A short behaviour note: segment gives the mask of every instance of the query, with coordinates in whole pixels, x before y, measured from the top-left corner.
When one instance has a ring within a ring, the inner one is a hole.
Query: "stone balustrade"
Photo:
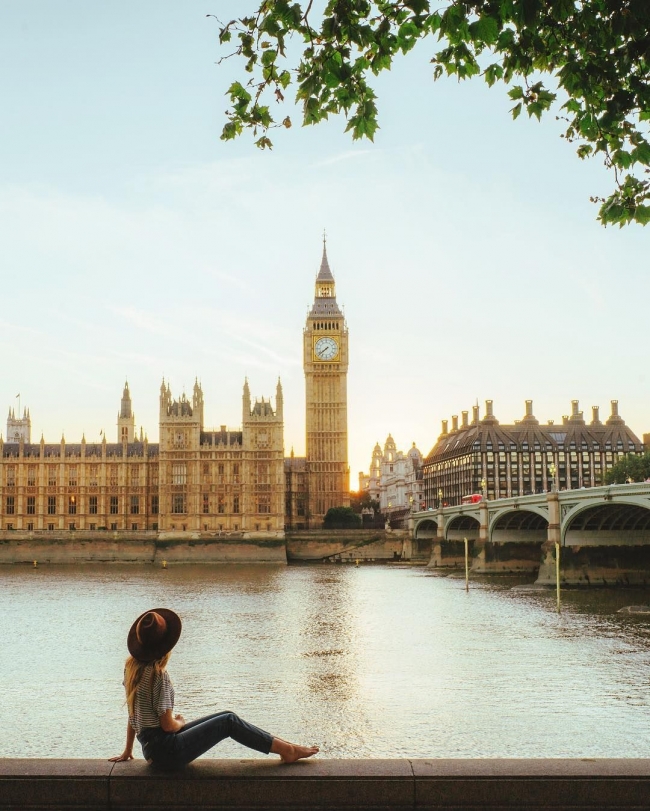
[[[415,809],[459,811],[481,809],[532,809],[617,811],[650,808],[650,759],[422,759],[330,760],[319,758],[287,766],[271,758],[251,760],[222,760],[202,759],[176,773],[161,773],[141,760],[115,764],[104,760],[0,759],[0,809],[115,811],[138,809],[172,809],[176,811],[202,811],[235,809],[239,811],[297,809],[313,811]]]

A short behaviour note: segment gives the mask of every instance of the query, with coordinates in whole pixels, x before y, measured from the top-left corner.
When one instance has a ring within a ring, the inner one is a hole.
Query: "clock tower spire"
[[[348,331],[344,316],[336,300],[335,280],[330,268],[324,235],[322,261],[316,278],[314,302],[308,315],[303,335],[303,362],[306,385],[306,456],[309,496],[308,519],[310,527],[319,527],[330,507],[349,506],[349,476],[347,442],[347,401]]]

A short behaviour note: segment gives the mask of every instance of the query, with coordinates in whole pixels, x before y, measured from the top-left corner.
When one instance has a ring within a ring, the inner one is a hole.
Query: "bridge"
[[[414,548],[421,550],[430,544],[431,556],[429,566],[434,568],[464,565],[464,539],[467,538],[472,560],[471,569],[474,573],[493,574],[516,572],[538,572],[537,583],[548,584],[555,583],[555,543],[561,544],[561,578],[564,583],[576,585],[645,585],[650,583],[650,482],[644,482],[537,494],[415,512],[410,521]]]

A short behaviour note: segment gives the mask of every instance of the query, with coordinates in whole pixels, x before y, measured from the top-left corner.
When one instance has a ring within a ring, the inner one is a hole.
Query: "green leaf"
[[[429,11],[429,4],[428,0],[405,0],[404,6],[411,9],[416,14],[422,14]]]
[[[650,206],[637,206],[635,210],[634,216],[635,220],[644,226],[650,222]]]
[[[497,20],[491,16],[482,16],[476,21],[470,24],[469,29],[473,39],[482,41],[488,45],[492,45],[497,41],[499,33],[499,26]]]
[[[522,107],[522,103],[518,103],[517,105],[510,110],[513,120],[517,118],[520,115]]]
[[[612,160],[614,164],[622,168],[627,169],[632,165],[633,161],[633,157],[631,153],[619,149],[614,152],[612,156]]]
[[[238,99],[249,102],[251,99],[251,94],[238,82],[233,82],[226,93],[231,97],[232,102]]]
[[[524,98],[524,92],[522,86],[515,86],[508,92],[508,96],[513,100],[522,99]]]
[[[650,165],[650,144],[646,142],[639,144],[632,152],[632,158],[634,162],[637,162],[647,166]]]

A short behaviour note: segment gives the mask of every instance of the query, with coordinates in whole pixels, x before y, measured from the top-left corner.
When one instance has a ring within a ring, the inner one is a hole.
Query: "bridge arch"
[[[425,539],[432,539],[437,537],[438,529],[438,522],[433,518],[428,517],[418,521],[414,530],[414,539],[418,540]]]
[[[650,544],[650,500],[633,497],[609,501],[595,500],[579,505],[570,511],[562,521],[561,537],[563,545],[581,546]]]
[[[461,514],[453,517],[446,523],[444,535],[445,540],[452,540],[456,541],[461,540],[466,537],[470,540],[479,540],[480,524],[479,518],[469,514]]]
[[[547,540],[548,530],[548,513],[543,509],[531,506],[524,508],[506,508],[493,517],[489,525],[488,538],[491,543],[506,543],[516,541],[523,541],[537,543],[542,543]]]

